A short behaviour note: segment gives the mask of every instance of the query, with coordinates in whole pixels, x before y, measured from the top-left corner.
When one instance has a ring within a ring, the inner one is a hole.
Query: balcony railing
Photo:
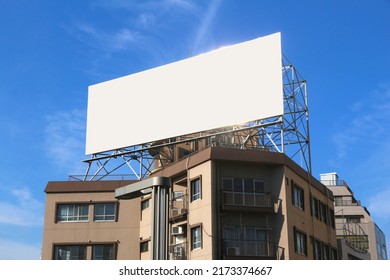
[[[188,210],[188,195],[184,194],[184,195],[174,197],[170,202],[170,218],[174,218],[183,216],[187,214]]]
[[[271,208],[272,206],[272,197],[270,193],[251,193],[241,192],[223,191],[223,202],[224,206],[243,206],[250,207],[267,208]]]
[[[256,257],[275,258],[275,253],[274,245],[272,242],[266,241],[239,240],[227,239],[223,240],[224,256],[231,257],[239,256],[246,257]]]
[[[346,186],[346,184],[344,180],[321,180],[321,183],[327,186]]]
[[[335,206],[361,206],[361,202],[358,200],[350,201],[352,200],[335,200]]]

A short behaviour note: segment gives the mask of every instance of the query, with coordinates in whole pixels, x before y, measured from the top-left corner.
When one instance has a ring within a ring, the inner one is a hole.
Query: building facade
[[[174,260],[251,259],[284,259],[288,260],[329,259],[338,259],[333,193],[284,154],[255,149],[239,149],[223,147],[208,147],[155,170],[151,175],[169,177],[172,182],[169,207],[169,258]],[[49,182],[46,188],[46,204],[42,259],[151,259],[151,218],[152,197],[147,194],[143,196],[127,200],[115,198],[115,189],[134,183],[133,181],[69,181],[67,182]]]
[[[334,194],[336,229],[338,241],[338,250],[341,259],[362,259],[383,260],[387,260],[387,250],[386,246],[385,235],[375,223],[371,216],[367,208],[362,205],[360,201],[356,199],[353,192],[346,182],[339,179],[337,173],[333,172],[320,175],[322,183],[328,187]]]

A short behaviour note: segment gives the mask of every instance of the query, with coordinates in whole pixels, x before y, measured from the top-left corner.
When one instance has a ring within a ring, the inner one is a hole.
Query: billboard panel
[[[92,154],[141,144],[201,131],[237,124],[243,124],[249,121],[271,117],[283,114],[283,95],[280,32],[275,34],[219,49],[183,60],[105,82],[90,86],[88,96],[86,154]]]

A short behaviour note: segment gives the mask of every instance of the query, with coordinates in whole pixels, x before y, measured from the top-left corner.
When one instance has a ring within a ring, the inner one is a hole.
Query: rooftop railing
[[[127,174],[116,174],[114,175],[103,175],[99,176],[91,175],[86,176],[84,175],[69,175],[68,177],[68,181],[89,181],[92,179],[94,180],[92,181],[97,181],[102,180],[107,181],[112,180],[110,181],[121,180],[138,180],[138,179],[135,175]]]

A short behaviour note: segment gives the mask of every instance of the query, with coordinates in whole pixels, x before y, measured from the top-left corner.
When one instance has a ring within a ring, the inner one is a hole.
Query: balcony
[[[361,202],[358,200],[341,200],[335,199],[335,206],[361,206]]]
[[[228,210],[242,210],[251,211],[272,212],[273,210],[272,197],[270,193],[255,193],[253,192],[249,193],[243,192],[223,191],[222,194],[223,199],[222,203],[223,205],[223,209]]]
[[[184,194],[182,195],[178,195],[174,196],[172,200],[170,202],[170,209],[169,218],[172,223],[173,220],[177,221],[186,219],[186,218],[188,211],[188,195]]]
[[[346,182],[343,180],[335,179],[333,180],[321,180],[321,183],[327,186],[347,186]]]

